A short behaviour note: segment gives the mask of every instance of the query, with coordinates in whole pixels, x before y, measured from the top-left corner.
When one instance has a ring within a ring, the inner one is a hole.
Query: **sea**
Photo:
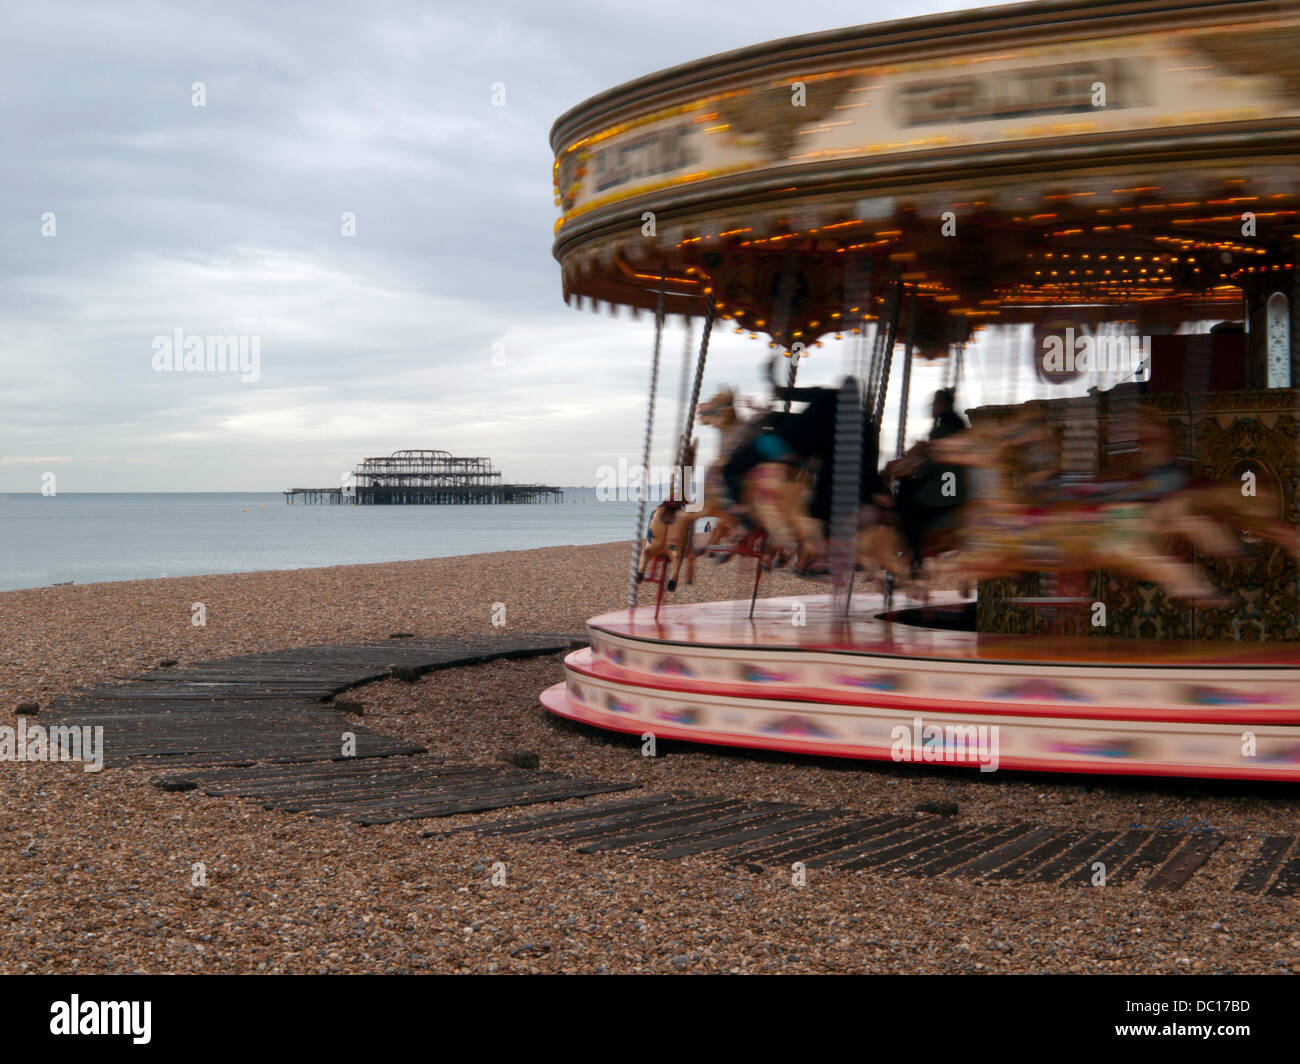
[[[598,501],[593,488],[566,489],[563,503],[480,505],[287,505],[280,493],[116,493],[0,494],[0,591],[47,586],[209,574],[363,564],[633,539],[638,506],[636,501]]]

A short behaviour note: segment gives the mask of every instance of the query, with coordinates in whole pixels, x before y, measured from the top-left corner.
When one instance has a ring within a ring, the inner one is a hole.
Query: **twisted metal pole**
[[[784,346],[791,363],[787,381],[787,388],[794,388],[797,375],[797,361],[792,350],[793,344],[787,342],[787,336],[792,330],[794,291],[794,260],[792,251],[787,250],[784,261],[777,296],[780,316],[776,320],[778,325],[777,336],[777,343]],[[791,408],[791,399],[786,399],[783,407],[784,413],[789,413]]]
[[[628,587],[628,605],[630,609],[636,607],[636,573],[643,541],[648,491],[647,477],[650,460],[664,320],[666,274],[661,273],[655,320],[655,337],[652,359],[647,416],[641,468],[643,484],[637,512],[636,526],[632,540]]]
[[[880,372],[874,410],[875,431],[879,436],[892,368],[893,353],[897,338],[897,327],[902,308],[902,297],[904,282],[900,279],[897,285],[890,318],[883,343]]]
[[[904,454],[910,397],[910,389],[913,360],[913,349],[916,330],[917,294],[914,290],[909,301],[908,326],[901,386],[900,407],[896,451],[896,459]]]
[[[684,319],[685,333],[677,405],[677,417],[675,427],[674,439],[680,441],[684,430],[688,394],[691,381],[692,329],[692,319],[688,314]],[[680,467],[680,461],[673,471],[673,488],[675,494]]]
[[[677,465],[681,466],[684,460],[685,452],[691,437],[702,384],[716,309],[716,297],[710,293],[707,303],[702,330],[701,344],[688,408],[678,446]]]
[[[865,431],[864,416],[870,400],[864,389],[866,317],[871,308],[872,260],[868,255],[865,261],[866,291],[850,291],[847,282],[843,293],[845,310],[859,313],[857,341],[849,352],[847,374],[837,397],[831,491],[831,510],[829,526],[829,560],[832,582],[832,599],[835,617],[845,617],[849,610],[857,562],[857,541],[862,480],[867,471],[862,469],[863,438]]]
[[[847,613],[857,561],[857,538],[862,477],[862,459],[864,426],[863,402],[858,379],[849,374],[841,385],[837,398],[834,433],[829,548],[829,558],[832,580],[832,598],[835,605],[835,615],[840,618]]]

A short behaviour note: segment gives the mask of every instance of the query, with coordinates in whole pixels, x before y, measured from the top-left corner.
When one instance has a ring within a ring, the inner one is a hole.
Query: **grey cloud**
[[[836,2],[754,4],[435,5],[425,3],[168,5],[140,3],[11,6],[0,54],[0,352],[6,420],[0,424],[0,490],[36,490],[40,457],[61,456],[60,490],[272,490],[294,484],[330,484],[358,455],[421,446],[490,454],[515,479],[590,484],[598,458],[639,453],[650,324],[578,313],[564,306],[550,244],[554,218],[547,133],[553,118],[594,92],[655,69],[769,38],[968,5],[890,1],[851,10]],[[262,376],[258,383],[152,372],[151,339],[179,327],[191,334],[251,334],[262,338]],[[710,379],[756,388],[765,348],[725,333],[714,342]],[[681,340],[675,324],[666,351],[662,441],[671,427]],[[832,378],[841,368],[830,349],[813,373]],[[494,81],[507,84],[507,108],[489,106]],[[206,83],[207,107],[190,107],[191,83]],[[57,214],[57,237],[40,237],[44,211]],[[491,344],[507,341],[507,364],[491,366]],[[343,211],[357,215],[356,237],[339,233]]]

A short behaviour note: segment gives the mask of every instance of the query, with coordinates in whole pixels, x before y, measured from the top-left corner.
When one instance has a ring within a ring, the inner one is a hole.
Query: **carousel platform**
[[[1292,644],[1127,641],[981,634],[963,629],[963,604],[954,597],[933,600],[930,610],[886,609],[880,598],[859,598],[847,619],[834,616],[829,595],[761,600],[751,621],[748,601],[663,606],[657,621],[652,607],[608,613],[588,622],[591,646],[567,656],[564,681],[542,693],[542,703],[552,713],[597,727],[676,740],[830,756],[965,766],[983,771],[1015,770],[1300,781],[1300,647]]]

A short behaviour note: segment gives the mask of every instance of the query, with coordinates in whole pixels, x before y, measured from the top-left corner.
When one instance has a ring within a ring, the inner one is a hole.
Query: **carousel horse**
[[[898,586],[909,586],[913,579],[912,567],[906,559],[906,546],[897,528],[886,520],[876,507],[860,507],[858,533],[856,547],[857,566],[869,574],[878,571],[886,571],[893,575]],[[865,512],[874,509],[874,514]]]
[[[770,548],[779,555],[795,557],[797,570],[802,570],[827,552],[820,522],[809,514],[810,478],[806,470],[793,467],[787,463],[767,462],[755,466],[745,477],[741,503],[767,535]]]
[[[1239,531],[1276,544],[1300,558],[1300,529],[1274,517],[1281,509],[1277,493],[1265,485],[1248,494],[1238,482],[1195,481],[1178,465],[1176,441],[1168,424],[1155,413],[1143,409],[1139,414],[1138,438],[1143,472],[1129,492],[1151,500],[1153,528],[1161,535],[1185,539],[1199,550],[1214,557],[1239,558],[1248,554],[1236,533]]]
[[[1161,531],[1182,537],[1207,554],[1229,558],[1245,556],[1247,552],[1233,531],[1238,530],[1259,539],[1278,544],[1294,556],[1300,559],[1300,529],[1276,518],[1280,505],[1276,492],[1267,487],[1258,487],[1255,495],[1244,495],[1240,484],[1229,482],[1204,482],[1190,485],[1170,494],[1153,505],[1153,514]]]
[[[959,551],[940,565],[941,571],[959,573],[970,579],[1004,578],[1027,572],[1052,572],[1111,569],[1138,580],[1158,584],[1173,596],[1202,606],[1221,607],[1230,602],[1207,581],[1199,568],[1163,553],[1157,544],[1162,535],[1151,501],[1138,498],[1081,505],[1056,501],[1033,507],[1015,496],[1005,478],[1002,459],[1008,449],[1031,447],[1045,438],[1045,427],[1023,416],[1003,425],[983,426],[932,443],[932,452],[939,461],[972,467],[972,497],[964,509]]]
[[[768,535],[768,543],[779,556],[794,558],[794,572],[807,573],[828,559],[829,549],[824,523],[810,513],[814,485],[812,472],[806,465],[797,470],[784,463],[761,463],[746,476],[742,498],[758,524]],[[887,571],[899,581],[910,582],[913,572],[905,557],[906,549],[897,527],[888,520],[882,508],[872,503],[859,503],[855,552],[857,566],[868,573]]]
[[[700,424],[720,430],[719,457],[707,467],[704,482],[702,507],[696,518],[712,518],[713,525],[704,543],[697,550],[697,554],[715,547],[732,536],[736,529],[722,473],[723,467],[732,454],[742,445],[754,427],[752,420],[741,417],[734,393],[729,387],[723,387],[711,398],[700,404],[698,411]],[[719,555],[720,561],[726,560],[729,555]]]
[[[694,525],[700,514],[687,509],[685,485],[686,470],[693,466],[698,440],[693,439],[684,451],[683,462],[679,468],[669,498],[660,503],[652,513],[645,543],[642,548],[635,575],[636,582],[640,583],[646,579],[655,563],[659,562],[668,569],[667,591],[675,591],[684,561],[686,565],[686,583],[693,583],[695,553],[693,547]]]
[[[808,469],[794,470],[785,463],[762,463],[746,476],[742,499],[757,524],[757,537],[763,544],[762,559],[765,569],[791,562],[794,573],[808,574],[828,558],[829,550],[822,523],[808,513],[812,490],[811,475]],[[905,547],[896,527],[887,521],[877,506],[866,504],[859,506],[855,551],[857,567],[870,574],[888,570],[900,583],[911,583],[912,569],[904,557]],[[747,545],[755,537],[741,539]]]

